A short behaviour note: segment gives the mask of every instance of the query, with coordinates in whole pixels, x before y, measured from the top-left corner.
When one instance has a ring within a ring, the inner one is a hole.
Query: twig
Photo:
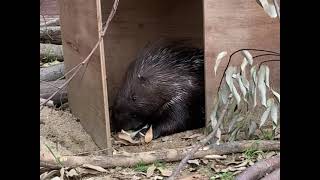
[[[53,25],[58,26],[59,24],[59,18],[54,18],[56,19],[53,19],[49,21],[45,22],[47,23],[40,24],[40,27],[47,26],[52,26]]]
[[[54,105],[53,101],[49,100],[51,101],[48,101],[46,105],[49,107],[54,107]],[[40,103],[45,101],[45,99],[41,98],[40,99]]]
[[[224,106],[222,110],[221,115],[218,120],[216,125],[212,131],[205,139],[201,140],[199,144],[195,145],[192,150],[188,152],[186,156],[182,160],[176,168],[172,174],[168,179],[169,180],[174,180],[177,175],[178,177],[178,173],[179,174],[183,167],[187,162],[193,155],[198,149],[202,147],[208,142],[216,135],[217,131],[220,126],[222,122],[228,107],[230,100],[230,98],[229,98],[227,103]]]
[[[93,151],[82,152],[80,153],[68,155],[62,155],[65,156],[78,156],[91,154],[105,151],[111,148],[106,148],[104,149]]]
[[[40,79],[40,83],[41,82],[48,85],[58,89],[60,88],[54,84],[50,82],[44,81]]]
[[[281,56],[280,55],[280,53],[272,51],[267,50],[255,49],[240,49],[232,53],[229,57],[229,58],[226,68],[225,67],[224,71],[222,75],[222,78],[221,78],[218,88],[218,92],[221,87],[222,82],[224,78],[227,68],[228,68],[231,61],[232,56],[237,53],[244,50],[256,51],[265,52],[271,53],[277,55]]]
[[[280,22],[280,8],[277,2],[277,0],[273,0],[273,2],[275,6],[276,12],[279,19]]]
[[[260,57],[269,56],[281,56],[277,54],[261,54],[259,55],[253,56],[253,59]]]
[[[114,3],[113,8],[108,18],[105,26],[102,33],[94,47],[89,54],[85,59],[85,60],[80,63],[73,68],[62,76],[62,77],[57,80],[60,80],[66,76],[68,74],[74,70],[75,70],[73,74],[70,77],[64,84],[60,86],[58,90],[49,97],[45,102],[40,104],[40,106],[42,106],[44,105],[52,98],[64,87],[72,80],[79,71],[83,65],[84,66],[87,62],[88,63],[91,57],[95,51],[98,47],[102,40],[115,13],[116,12],[119,0],[115,0]],[[42,109],[41,107],[40,111]]]
[[[280,62],[280,60],[278,59],[274,59],[276,60],[267,60],[263,61],[259,64],[258,69],[260,69],[261,65],[268,62]]]

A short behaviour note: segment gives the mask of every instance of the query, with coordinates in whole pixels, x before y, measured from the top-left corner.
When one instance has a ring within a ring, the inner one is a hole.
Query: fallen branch
[[[207,143],[214,138],[222,122],[226,112],[229,104],[230,102],[230,97],[224,106],[221,112],[221,114],[218,120],[216,125],[210,134],[204,139],[199,142],[201,143],[199,143],[193,147],[191,151],[187,154],[186,155],[179,164],[176,168],[172,174],[168,179],[169,180],[174,180],[178,175],[187,162],[196,152],[197,151]]]
[[[60,64],[53,65],[48,67],[40,68],[40,80],[43,81],[53,81],[58,79],[64,76],[64,63],[58,63]]]
[[[99,166],[105,168],[116,167],[120,166],[125,167],[130,167],[135,165],[141,162],[148,164],[158,161],[172,162],[180,160],[188,154],[192,147],[186,147],[188,148],[168,149],[162,149],[154,151],[135,153],[116,154],[111,156],[95,156],[91,155],[85,156],[63,156],[59,158],[60,162],[67,167],[76,167],[80,166],[84,164],[89,164]],[[259,143],[256,141],[239,141],[237,142],[233,142],[216,145],[209,149],[204,148],[196,152],[193,156],[193,158],[201,158],[207,155],[211,155],[213,154],[220,155],[243,152],[250,148],[254,145],[258,150],[265,151],[274,151],[280,149],[280,141],[259,141]],[[40,156],[40,166],[49,169],[57,169],[62,168],[55,160],[52,156],[46,157]]]
[[[44,107],[43,105],[44,105],[50,100],[64,87],[71,81],[84,65],[88,63],[91,57],[95,51],[99,46],[105,34],[112,19],[117,9],[118,4],[119,0],[114,0],[114,2],[112,10],[110,13],[105,26],[97,42],[87,57],[80,63],[67,72],[63,77],[70,73],[74,71],[74,72],[65,82],[65,83],[58,87],[60,88],[50,96],[45,102],[41,103],[40,104],[40,110],[42,109],[41,106]]]
[[[63,60],[63,54],[62,45],[48,44],[46,44],[40,43],[40,59],[48,59]]]
[[[54,19],[51,20],[40,24],[40,27],[45,27],[56,26],[60,26],[60,19],[58,18]]]
[[[60,26],[52,26],[50,27],[40,27],[40,42],[44,43],[48,43],[49,42],[53,44],[62,44],[61,35],[61,31]]]
[[[51,101],[55,104],[62,104],[68,101],[67,95],[67,91],[65,88],[60,90],[58,94],[57,92],[54,97],[52,97],[47,103],[47,98],[48,98],[55,92],[60,88],[58,87],[65,83],[65,80],[59,80],[54,83],[56,84],[52,84],[52,82],[40,81],[40,98],[44,99],[39,103],[41,104],[45,102],[46,104]]]
[[[275,170],[269,174],[259,180],[280,180],[280,168],[279,168]]]
[[[237,176],[235,180],[254,180],[259,179],[266,175],[267,173],[271,173],[273,171],[278,168],[280,168],[280,155],[278,155],[267,159],[259,161],[252,166],[248,168],[240,174]]]

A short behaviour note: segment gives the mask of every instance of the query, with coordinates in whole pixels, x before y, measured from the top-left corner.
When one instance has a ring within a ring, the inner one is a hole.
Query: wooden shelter
[[[217,76],[214,76],[213,68],[216,56],[220,51],[227,51],[230,55],[233,51],[243,48],[253,48],[279,51],[280,45],[280,28],[278,19],[271,19],[254,0],[142,0],[138,1],[130,0],[120,0],[118,8],[100,47],[95,51],[87,67],[72,80],[68,87],[69,104],[73,114],[79,118],[82,125],[91,136],[97,145],[102,148],[111,147],[109,125],[109,112],[108,108],[112,103],[128,65],[134,58],[138,51],[147,43],[162,38],[192,38],[195,45],[205,48],[205,70],[206,116],[208,120],[213,104],[213,97],[217,89],[217,85],[221,77],[223,68],[227,62],[222,63]],[[62,33],[62,39],[66,71],[78,64],[88,55],[98,40],[102,25],[106,20],[112,8],[113,0],[58,0]],[[279,91],[279,63],[270,64],[274,87]],[[240,58],[232,63],[239,64],[244,58]]]

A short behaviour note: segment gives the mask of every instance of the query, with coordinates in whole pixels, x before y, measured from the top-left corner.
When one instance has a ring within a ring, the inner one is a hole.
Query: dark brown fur
[[[180,41],[160,41],[146,47],[129,67],[126,74],[124,82],[117,95],[112,111],[112,120],[115,131],[123,130],[132,130],[140,128],[147,124],[152,125],[153,129],[153,138],[171,134],[191,129],[203,127],[205,123],[204,118],[204,75],[203,50],[192,47]]]

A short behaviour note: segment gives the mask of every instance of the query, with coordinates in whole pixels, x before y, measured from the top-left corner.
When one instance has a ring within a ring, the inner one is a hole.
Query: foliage
[[[210,117],[212,127],[214,127],[221,112],[221,107],[225,105],[230,98],[230,102],[226,114],[223,120],[225,125],[217,133],[219,141],[221,138],[221,130],[224,129],[230,134],[229,141],[234,141],[239,133],[242,130],[249,139],[255,133],[257,129],[263,130],[267,122],[272,122],[273,132],[279,124],[280,94],[273,89],[270,79],[270,68],[265,64],[281,60],[275,59],[258,62],[255,62],[258,57],[263,57],[268,56],[279,57],[281,53],[270,51],[255,49],[241,49],[234,52],[229,56],[229,60],[226,68],[222,76],[214,104],[214,108]],[[230,62],[234,54],[241,52],[243,59],[241,65],[237,66],[229,66]],[[220,65],[227,53],[223,50],[217,57],[214,69],[215,75],[217,72],[219,64]],[[252,56],[251,52],[260,52],[260,54]],[[257,122],[257,113],[259,118],[259,122]]]

